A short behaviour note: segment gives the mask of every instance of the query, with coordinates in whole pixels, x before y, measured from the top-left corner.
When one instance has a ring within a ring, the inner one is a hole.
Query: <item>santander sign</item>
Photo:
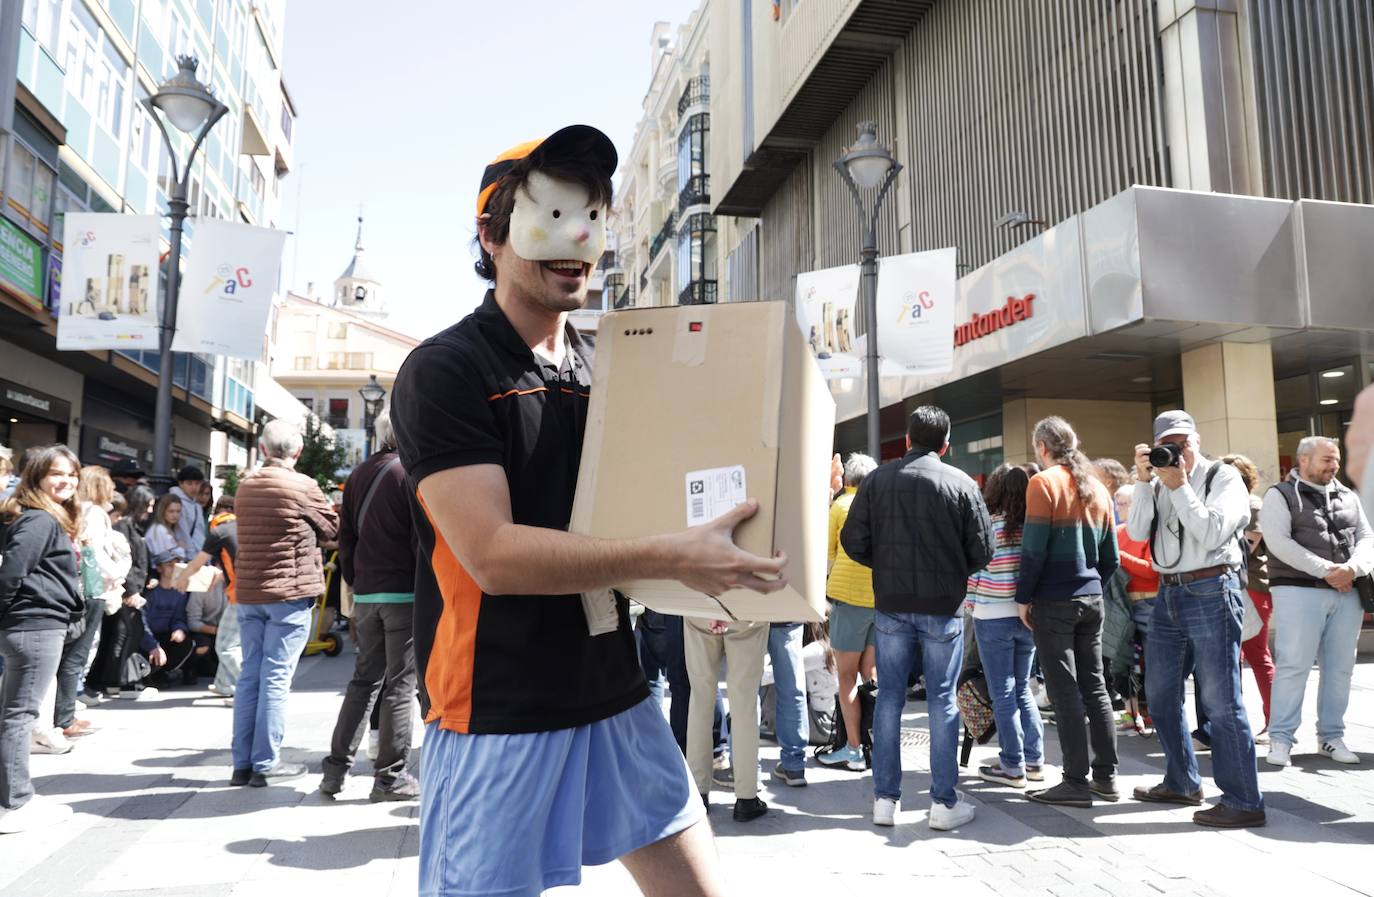
[[[1033,316],[1033,303],[1036,298],[1035,294],[1029,293],[1022,298],[1008,297],[1003,306],[985,314],[974,313],[969,321],[956,326],[954,336],[955,346],[960,346],[991,334],[996,331],[1027,319]]]

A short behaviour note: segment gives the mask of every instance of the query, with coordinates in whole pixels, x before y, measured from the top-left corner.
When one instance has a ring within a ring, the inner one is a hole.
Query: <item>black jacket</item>
[[[26,509],[5,528],[0,542],[0,629],[12,630],[63,629],[86,610],[80,589],[77,554],[69,537],[50,514],[43,510]]]
[[[856,562],[872,568],[876,610],[892,613],[912,613],[955,616],[966,595],[967,576],[987,566],[994,552],[992,523],[977,485],[964,472],[942,462],[936,453],[914,449],[901,459],[880,466],[861,482],[840,537],[845,552]]]
[[[395,451],[375,453],[352,471],[345,485],[339,532],[339,561],[344,580],[351,585],[355,594],[398,593],[413,593],[415,589],[415,550],[412,540],[412,521],[405,471],[400,463],[387,465],[397,457]],[[386,476],[377,485],[376,492],[367,511],[367,520],[358,520],[365,497],[377,476]]]
[[[112,527],[125,536],[129,544],[131,553],[131,566],[125,580],[123,591],[124,597],[143,593],[148,580],[149,570],[149,556],[146,542],[132,518],[126,515]]]

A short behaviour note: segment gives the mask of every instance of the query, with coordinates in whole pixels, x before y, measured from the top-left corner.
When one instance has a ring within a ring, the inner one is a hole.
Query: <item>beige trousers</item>
[[[732,623],[724,635],[709,633],[706,621],[687,617],[684,621],[684,654],[691,689],[687,733],[687,755],[688,765],[699,792],[705,795],[711,788],[713,739],[712,735],[713,715],[721,658],[726,660],[727,699],[729,703],[732,758],[737,800],[757,797],[759,738],[758,698],[770,626],[766,623]]]

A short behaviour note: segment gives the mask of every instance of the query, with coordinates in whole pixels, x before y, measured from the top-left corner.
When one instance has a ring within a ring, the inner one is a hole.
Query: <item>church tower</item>
[[[358,219],[358,230],[353,257],[346,268],[334,284],[333,305],[358,314],[384,319],[388,313],[381,295],[381,286],[365,264],[362,236],[363,217],[360,212]]]

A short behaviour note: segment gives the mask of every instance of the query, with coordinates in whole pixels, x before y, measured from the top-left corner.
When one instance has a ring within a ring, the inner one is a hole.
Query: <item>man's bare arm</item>
[[[670,579],[705,594],[716,595],[741,587],[765,593],[781,590],[788,582],[780,574],[787,560],[783,553],[772,559],[755,556],[736,547],[731,539],[734,528],[757,511],[757,503],[751,500],[711,523],[673,534],[625,540],[595,539],[558,530],[514,524],[505,472],[499,465],[475,465],[446,470],[426,477],[419,485],[420,495],[438,532],[463,567],[487,594],[537,594],[560,595],[591,591],[631,579]]]

